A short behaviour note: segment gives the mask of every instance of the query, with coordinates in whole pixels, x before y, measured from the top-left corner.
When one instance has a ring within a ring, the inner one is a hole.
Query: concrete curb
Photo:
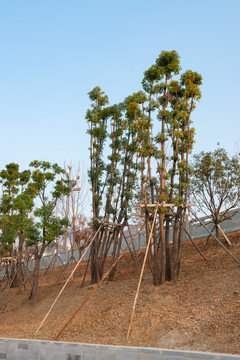
[[[130,347],[105,345],[89,344],[76,343],[58,342],[31,340],[14,339],[0,338],[0,359],[13,360],[80,360],[209,360],[240,360],[240,355],[221,354],[198,352],[193,352],[178,350],[169,350],[153,348]]]

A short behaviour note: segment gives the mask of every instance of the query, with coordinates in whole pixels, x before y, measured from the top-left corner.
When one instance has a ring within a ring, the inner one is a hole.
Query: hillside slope
[[[121,260],[114,282],[104,282],[82,309],[60,337],[61,341],[154,347],[228,353],[240,353],[240,266],[211,239],[204,250],[203,245],[203,239],[196,242],[207,258],[207,262],[201,258],[191,243],[184,244],[182,254],[182,264],[179,282],[175,286],[169,282],[160,287],[155,287],[152,283],[150,271],[146,269],[138,300],[131,333],[127,341],[126,336],[139,276],[138,268],[132,258],[128,255]],[[37,305],[33,309],[28,300],[29,288],[16,295],[5,310],[0,316],[0,337],[43,339],[53,340],[66,322],[93,288],[88,278],[83,288],[80,287],[84,268],[83,264],[75,277],[67,287],[57,303],[43,327],[36,336],[35,332],[61,288],[69,273],[69,269],[53,271],[41,276]],[[236,257],[240,258],[240,233],[235,233],[230,236],[233,245],[230,249]],[[8,299],[13,296],[16,290],[12,289]],[[141,260],[144,254],[140,254]]]

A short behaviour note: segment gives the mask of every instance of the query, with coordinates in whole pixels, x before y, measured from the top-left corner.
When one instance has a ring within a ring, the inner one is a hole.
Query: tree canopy
[[[139,202],[145,205],[145,228],[148,237],[152,223],[152,209],[148,209],[148,204],[167,203],[172,203],[179,208],[173,216],[165,207],[159,210],[159,223],[155,225],[153,236],[154,246],[150,249],[149,262],[153,275],[155,284],[162,283],[171,276],[170,271],[173,262],[175,280],[179,271],[181,242],[184,220],[184,211],[178,205],[186,201],[189,187],[189,155],[193,147],[195,130],[191,125],[191,115],[201,97],[200,87],[202,83],[202,75],[189,70],[181,74],[180,55],[174,51],[162,51],[152,66],[144,72],[142,83],[143,90],[138,91],[128,96],[119,104],[109,106],[108,96],[97,86],[88,94],[92,103],[86,115],[89,126],[90,144],[90,156],[91,164],[89,174],[92,193],[93,228],[96,233],[102,221],[117,223],[116,227],[110,232],[103,228],[94,241],[92,255],[92,282],[98,281],[101,277],[104,260],[112,243],[113,245],[113,258],[120,252],[123,229],[129,218],[132,203],[137,192]],[[169,233],[170,223],[175,227],[173,260],[170,260],[169,245]]]
[[[19,171],[19,165],[14,163],[7,164],[5,169],[0,172],[0,176],[2,184],[0,223],[1,255],[6,255],[15,256],[17,260],[15,276],[11,274],[16,284],[20,286],[23,282],[23,271],[22,267],[23,253],[24,248],[31,247],[33,250],[35,261],[35,267],[33,277],[33,282],[31,295],[33,303],[35,303],[38,283],[39,264],[45,250],[48,245],[58,237],[64,233],[67,223],[66,219],[57,217],[54,211],[58,200],[63,196],[68,195],[70,191],[67,181],[60,181],[56,180],[57,175],[65,171],[56,164],[52,164],[48,162],[35,160],[29,164],[34,170],[29,170]]]
[[[222,147],[211,152],[202,152],[198,155],[194,155],[194,160],[192,165],[193,169],[193,173],[191,179],[191,195],[193,200],[197,202],[198,207],[201,212],[210,217],[218,234],[218,225],[225,220],[231,218],[230,210],[236,208],[239,202],[239,196],[240,164],[238,156],[229,156]]]

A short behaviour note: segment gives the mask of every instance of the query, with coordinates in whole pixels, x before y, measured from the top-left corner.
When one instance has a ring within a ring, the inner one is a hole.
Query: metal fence
[[[226,220],[221,223],[221,227],[222,229],[225,233],[232,232],[239,230],[240,230],[240,209],[236,209],[238,210],[232,210],[228,213],[231,217],[231,219]],[[201,222],[191,221],[189,227],[191,235],[195,239],[208,236],[209,234],[205,228],[199,223]],[[209,230],[212,231],[214,226],[212,222],[208,219],[210,218],[206,216],[205,217],[201,217],[200,219]],[[215,234],[215,231],[212,232]]]
[[[195,239],[208,236],[209,234],[202,224],[198,222],[191,220],[187,215],[185,225],[191,236]],[[232,218],[228,220],[222,221],[221,226],[222,230],[226,233],[235,231],[240,230],[240,209],[231,211]],[[130,248],[134,252],[134,246],[136,251],[143,249],[146,245],[146,237],[143,229],[136,238]],[[61,266],[68,263],[70,261],[72,254],[71,250],[63,252],[59,252],[57,258],[56,262],[56,266]],[[46,269],[50,264],[54,256],[57,254],[52,254],[44,256],[41,262],[41,269]],[[210,218],[206,216],[200,218],[203,224],[211,231],[213,230],[214,224],[208,219]],[[131,226],[131,235],[134,236],[139,230],[139,226]],[[127,239],[127,243],[131,241],[131,237],[129,231],[125,231],[125,235]],[[76,261],[79,260],[79,253],[76,249],[74,252],[74,257]],[[90,254],[90,250],[88,250],[84,257],[83,261],[87,260]],[[183,237],[183,241],[189,241],[188,237],[184,232]],[[124,248],[128,244],[124,244],[125,240],[123,239],[122,247]],[[171,230],[170,231],[170,237],[171,235]],[[215,230],[213,232],[215,235]],[[111,247],[110,252],[111,254]]]
[[[41,270],[45,270],[50,267],[58,267],[66,265],[70,263],[72,256],[75,261],[79,261],[80,255],[78,250],[70,251],[72,250],[63,251],[59,251],[55,250],[53,253],[42,256],[44,257],[41,259],[40,268]],[[199,222],[191,220],[187,215],[185,223],[185,226],[188,231],[194,240],[199,238],[208,236],[209,234],[202,224]],[[222,221],[221,226],[222,230],[226,233],[235,231],[240,230],[240,209],[231,211],[232,218],[228,220]],[[130,247],[133,252],[135,247],[136,252],[142,249],[146,246],[146,239],[145,232],[143,229],[138,235]],[[128,230],[124,233],[127,239],[127,243],[123,237],[123,240],[122,246],[124,249],[131,240],[131,236],[134,236],[139,230],[139,226],[131,226],[131,235]],[[203,224],[212,232],[214,225],[209,219],[210,218],[206,216],[200,218]],[[32,271],[34,267],[34,260],[33,258],[26,262],[26,265],[29,271]],[[90,249],[88,249],[82,261],[87,261],[90,254]],[[183,237],[184,242],[189,240],[186,234],[184,232]],[[0,273],[0,279],[4,274],[3,269]],[[171,237],[172,229],[170,229],[170,239]],[[110,248],[110,254],[112,249]]]

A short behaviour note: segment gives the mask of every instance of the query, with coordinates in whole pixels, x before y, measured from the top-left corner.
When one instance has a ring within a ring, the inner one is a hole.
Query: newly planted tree
[[[200,87],[202,83],[202,77],[197,73],[189,70],[182,74],[179,81],[173,80],[169,83],[168,92],[170,108],[168,113],[167,130],[168,137],[171,142],[172,153],[170,167],[168,173],[169,203],[181,204],[177,208],[175,214],[165,214],[166,224],[166,233],[165,231],[168,258],[169,256],[169,235],[170,223],[172,224],[173,232],[172,260],[166,262],[166,279],[173,277],[176,283],[180,268],[181,248],[186,208],[183,204],[187,204],[189,195],[189,155],[192,149],[194,142],[194,136],[195,130],[191,126],[191,115],[196,106],[196,102],[200,100],[201,96]]]
[[[28,227],[28,245],[34,247],[34,256],[35,262],[33,274],[33,284],[30,298],[33,304],[35,304],[38,285],[40,264],[43,255],[46,248],[52,241],[56,240],[59,236],[64,234],[65,228],[68,224],[67,220],[56,216],[54,211],[58,200],[64,195],[68,195],[70,190],[66,181],[58,181],[56,179],[59,174],[65,172],[56,164],[50,164],[49,162],[41,161],[34,161],[29,164],[34,168],[31,178],[30,190],[38,200],[40,205],[34,210],[35,222]]]
[[[199,154],[194,156],[193,169],[193,173],[191,181],[191,196],[197,204],[199,211],[203,213],[210,218],[213,224],[212,231],[216,230],[217,239],[219,235],[219,225],[225,220],[230,219],[233,214],[230,214],[229,211],[235,209],[238,205],[240,197],[239,189],[240,171],[240,164],[239,157],[237,156],[230,157],[224,149],[220,148],[212,152],[202,152]]]
[[[108,103],[108,98],[100,88],[101,87],[95,87],[89,94],[90,100],[93,102],[90,110],[88,110],[86,116],[89,126],[88,132],[90,135],[90,158],[91,164],[90,166],[89,177],[91,185],[92,195],[93,230],[93,237],[96,233],[98,231],[100,214],[100,206],[102,202],[103,190],[103,177],[105,166],[103,159],[103,152],[104,146],[107,136],[107,123],[108,111],[105,107]],[[95,238],[91,251],[91,273],[92,283],[100,281],[100,273],[98,257],[100,239],[98,234]]]
[[[182,204],[187,202],[189,168],[188,163],[189,153],[192,148],[194,131],[191,127],[190,117],[196,103],[200,98],[201,75],[188,71],[182,75],[179,80],[173,80],[173,75],[177,75],[180,71],[179,56],[176,51],[167,52],[163,51],[157,59],[155,64],[144,73],[143,86],[148,95],[148,101],[146,107],[147,117],[143,117],[145,127],[140,138],[139,148],[141,153],[142,166],[141,179],[142,200],[145,205],[145,222],[147,237],[151,228],[153,208],[149,207],[148,204],[155,204],[159,201],[164,205],[159,211],[158,220],[153,228],[152,245],[149,250],[149,264],[153,274],[153,278],[156,285],[170,279],[174,276],[176,280],[180,265],[181,242],[184,223],[184,214],[185,208]],[[157,131],[157,135],[153,136],[155,124],[153,115],[156,110],[161,130]],[[170,239],[170,228],[172,228],[173,237]],[[170,241],[173,243],[171,256],[170,249]],[[172,209],[164,206],[172,203]],[[176,210],[173,212],[174,204]]]
[[[29,188],[30,171],[26,170],[22,172],[19,171],[19,164],[11,163],[6,165],[6,169],[2,170],[0,174],[2,181],[2,190],[1,209],[1,236],[2,250],[8,251],[12,257],[14,255],[13,248],[14,245],[17,249],[16,257],[17,261],[12,268],[11,277],[13,277],[12,286],[20,286],[23,282],[23,271],[22,267],[23,263],[23,254],[24,244],[26,237],[26,229],[32,222],[30,215],[34,204],[32,195]]]
[[[173,278],[176,282],[179,273],[181,254],[181,246],[189,185],[189,157],[194,141],[194,130],[191,126],[191,116],[197,102],[201,97],[200,86],[202,82],[202,76],[189,70],[179,76],[180,70],[179,54],[175,51],[162,51],[155,63],[145,72],[142,83],[144,91],[140,91],[127,97],[122,104],[111,107],[106,107],[106,97],[100,88],[96,88],[90,93],[90,97],[94,102],[87,114],[87,119],[90,125],[89,132],[91,136],[90,148],[91,166],[90,175],[93,197],[93,219],[97,220],[95,232],[100,225],[99,220],[110,221],[110,219],[116,223],[113,231],[114,237],[105,227],[99,234],[95,244],[95,251],[91,254],[99,254],[99,249],[105,240],[108,245],[104,249],[105,258],[112,243],[114,244],[113,259],[116,254],[115,249],[120,249],[121,231],[128,221],[129,213],[129,204],[134,192],[138,187],[138,199],[143,212],[147,239],[152,232],[152,243],[149,249],[149,265],[153,275],[154,285],[161,284]],[[156,204],[160,204],[157,219],[153,224],[153,212]],[[109,163],[103,161],[109,152],[110,147]],[[102,95],[101,108],[97,105]],[[160,121],[160,126],[156,126],[156,118]],[[174,243],[170,252],[170,242]],[[177,80],[173,80],[173,76],[178,76]],[[172,230],[172,238],[170,238],[170,230]],[[101,191],[96,193],[98,186]],[[100,276],[93,281],[99,281]],[[92,268],[95,273],[95,264]],[[108,122],[111,124],[110,132]],[[109,136],[110,142],[106,141]],[[100,157],[97,164],[98,154]]]
[[[107,107],[107,97],[98,86],[89,93],[90,97],[93,102],[91,110],[88,110],[86,117],[89,124],[91,168],[89,172],[89,178],[91,183],[92,193],[93,225],[93,234],[97,233],[91,251],[91,266],[92,282],[99,282],[102,276],[106,258],[111,248],[112,257],[111,261],[113,264],[115,257],[119,254],[121,247],[122,232],[128,217],[129,204],[132,197],[138,167],[136,154],[137,136],[137,131],[134,125],[138,116],[138,106],[135,102],[135,95],[125,99],[124,103]],[[115,267],[110,275],[110,278],[114,277]],[[98,233],[99,226],[103,227]],[[106,143],[109,147],[106,149]]]

